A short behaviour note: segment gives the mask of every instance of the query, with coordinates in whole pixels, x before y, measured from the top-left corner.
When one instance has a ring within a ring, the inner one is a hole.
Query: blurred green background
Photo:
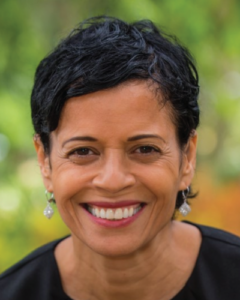
[[[29,100],[35,70],[39,62],[77,23],[88,17],[105,14],[118,17],[128,21],[143,19],[150,19],[178,37],[182,43],[188,47],[196,59],[199,72],[201,89],[200,104],[202,115],[199,136],[198,164],[194,185],[195,190],[199,190],[199,196],[192,204],[192,210],[189,220],[220,227],[240,235],[240,68],[240,0],[203,0],[199,1],[169,0],[104,0],[68,0],[20,0],[0,0],[0,7],[0,254],[0,272],[40,245],[68,233],[57,212],[50,222],[43,215],[46,201],[32,142],[33,131],[30,118]]]

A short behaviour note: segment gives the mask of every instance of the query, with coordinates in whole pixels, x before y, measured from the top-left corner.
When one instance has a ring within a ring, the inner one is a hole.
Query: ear
[[[38,162],[45,187],[48,192],[53,192],[52,182],[51,179],[51,171],[50,160],[49,155],[45,153],[44,147],[40,139],[39,135],[35,135],[34,138],[34,143],[35,149],[37,154]]]
[[[194,131],[191,135],[188,142],[183,151],[182,156],[182,163],[181,170],[182,176],[180,184],[179,190],[185,190],[191,184],[195,171],[196,163],[196,159],[197,139],[197,133],[194,129]]]

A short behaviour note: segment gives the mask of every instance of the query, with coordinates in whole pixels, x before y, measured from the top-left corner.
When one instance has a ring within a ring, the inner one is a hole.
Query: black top
[[[185,286],[172,300],[240,300],[240,238],[223,231],[209,227],[197,225],[191,223],[201,231],[202,237],[202,242],[198,258],[193,271]],[[0,300],[71,300],[64,292],[61,283],[60,276],[54,254],[54,250],[56,246],[62,239],[50,243],[38,249],[18,263],[3,273],[0,277]]]

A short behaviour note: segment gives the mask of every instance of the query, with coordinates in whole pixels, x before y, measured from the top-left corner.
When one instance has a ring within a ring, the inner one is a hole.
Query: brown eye
[[[159,150],[151,146],[142,146],[140,147],[135,151],[142,154],[147,154],[157,152],[159,152]]]
[[[77,164],[84,165],[82,164],[87,164],[93,162],[98,158],[99,154],[100,153],[95,150],[91,150],[90,148],[86,147],[81,147],[71,151],[68,155],[69,160],[74,163]]]
[[[94,153],[91,149],[83,147],[81,148],[76,149],[70,153],[70,155],[83,156],[93,155]]]
[[[93,154],[93,153],[90,149],[86,148],[81,148],[76,150],[75,149],[75,153],[79,155],[86,155]]]

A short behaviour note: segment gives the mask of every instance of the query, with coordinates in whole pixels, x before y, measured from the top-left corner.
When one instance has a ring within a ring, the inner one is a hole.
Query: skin
[[[177,192],[186,189],[190,184],[194,175],[197,135],[193,133],[184,149],[180,149],[176,135],[176,128],[172,121],[171,107],[161,104],[161,95],[154,93],[146,82],[136,81],[125,83],[107,90],[69,99],[64,106],[57,129],[51,133],[51,151],[49,156],[45,154],[42,144],[38,137],[34,140],[44,184],[47,190],[54,193],[59,213],[70,230],[72,235],[57,246],[55,254],[65,292],[73,299],[99,300],[118,299],[136,299],[140,300],[155,299],[170,299],[181,290],[193,270],[199,250],[201,239],[200,233],[195,227],[172,220]],[[135,220],[127,226],[116,228],[103,227],[93,221],[81,204],[102,201],[113,203],[126,200],[136,200],[145,204],[144,208]]]

